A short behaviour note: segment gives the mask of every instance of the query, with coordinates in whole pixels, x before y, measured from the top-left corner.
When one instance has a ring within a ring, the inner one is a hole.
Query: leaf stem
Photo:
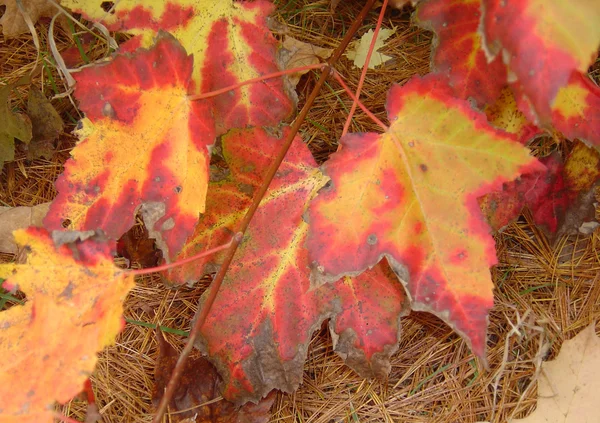
[[[381,28],[384,15],[388,4],[388,0],[384,0],[382,6],[369,48],[366,57],[365,65],[363,67],[356,91],[355,97],[341,135],[343,137],[347,133],[357,106],[360,95],[369,66],[372,54],[374,50],[378,35]]]
[[[193,95],[189,95],[188,99],[192,101],[208,98],[220,95],[239,88],[243,86],[289,74],[316,69],[323,69],[329,66],[325,63],[317,63],[319,64],[308,65],[300,67],[288,69],[283,71],[276,72],[254,78],[225,87],[214,91]]]
[[[324,67],[321,75],[307,99],[305,104],[292,125],[278,155],[269,168],[261,185],[255,194],[253,201],[240,225],[238,232],[244,234],[271,182],[308,113],[321,89],[332,70],[332,65],[340,58],[375,2],[375,0],[368,0],[337,48],[332,55],[328,62],[329,66]],[[188,357],[194,346],[196,340],[214,302],[229,266],[241,241],[241,237],[236,236],[232,241],[231,247],[227,251],[222,264],[210,287],[203,306],[198,309],[188,340],[179,357],[153,419],[152,423],[160,423],[170,401],[176,389]]]
[[[170,269],[193,261],[198,259],[215,253],[224,250],[228,249],[232,244],[236,238],[242,239],[243,233],[237,233],[232,239],[231,241],[226,244],[205,251],[182,260],[154,267],[132,270],[126,271],[129,272],[136,276],[142,275],[149,274]]]
[[[348,95],[352,98],[356,105],[361,108],[361,110],[378,125],[382,128],[383,131],[386,131],[390,128],[386,125],[373,114],[354,94],[343,80],[343,79],[338,73],[334,71],[333,75],[341,86],[342,86]]]

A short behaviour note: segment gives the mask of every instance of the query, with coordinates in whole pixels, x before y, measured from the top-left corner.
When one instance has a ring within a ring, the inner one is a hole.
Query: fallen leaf
[[[489,62],[482,48],[482,39],[478,30],[481,18],[481,0],[427,0],[419,3],[413,19],[419,26],[434,32],[434,36],[431,60],[431,71],[444,75],[457,97],[464,99],[473,99],[479,107],[495,102],[507,81],[506,67],[500,57],[496,57],[493,61]]]
[[[181,378],[169,405],[170,421],[177,422],[187,419],[195,423],[266,423],[270,417],[270,409],[276,398],[275,392],[262,399],[256,404],[250,402],[242,406],[237,406],[225,399],[219,399],[222,380],[214,366],[203,357],[189,358],[184,368]],[[161,332],[157,330],[156,335],[159,347],[159,354],[156,361],[155,374],[155,382],[152,394],[152,403],[157,407],[177,362],[179,354],[164,338]]]
[[[340,140],[341,147],[324,165],[324,173],[331,178],[331,183],[310,204],[306,218],[310,225],[307,246],[316,281],[335,280],[344,275],[356,275],[373,266],[385,256],[399,278],[406,286],[413,310],[430,312],[441,318],[466,339],[475,354],[485,360],[488,313],[493,304],[493,283],[488,269],[497,262],[494,241],[479,209],[477,198],[501,187],[502,182],[514,179],[521,174],[542,170],[543,166],[509,134],[491,127],[483,114],[474,111],[465,100],[457,99],[439,75],[431,74],[423,78],[415,77],[403,86],[393,86],[388,94],[387,109],[391,125],[386,133],[349,134]]]
[[[583,140],[600,147],[600,88],[588,76],[575,71],[571,76],[567,85],[559,89],[552,105],[552,122],[555,128],[562,132],[567,138],[572,140],[577,139]]]
[[[501,56],[519,86],[519,90],[530,107],[520,109],[535,123],[542,126],[551,124],[552,105],[560,89],[568,84],[573,72],[585,74],[597,55],[600,42],[600,2],[593,0],[527,0],[508,2],[504,0],[482,0],[483,10],[481,29],[489,57]]]
[[[81,391],[84,383],[94,369],[98,352],[111,343],[123,327],[122,302],[134,284],[133,277],[114,266],[109,245],[97,237],[57,247],[44,229],[31,228],[17,231],[13,234],[19,246],[29,251],[25,264],[0,264],[0,278],[6,278],[2,287],[10,291],[21,290],[27,297],[26,305],[16,305],[0,313],[0,359],[4,367],[0,375],[0,407],[3,417],[10,421],[53,422],[54,402],[66,403]]]
[[[600,185],[600,153],[595,149],[577,140],[567,157],[563,161],[557,153],[539,160],[547,167],[545,171],[529,174],[510,182],[503,184],[502,190],[490,193],[478,200],[486,218],[493,230],[499,230],[516,218],[524,207],[528,207],[532,214],[534,222],[545,231],[550,240],[558,236],[568,234],[572,235],[589,226],[595,226],[595,193]]]
[[[224,380],[223,396],[240,404],[250,400],[257,401],[273,389],[293,392],[302,380],[303,367],[312,333],[328,318],[336,352],[355,370],[364,376],[385,378],[390,370],[389,358],[398,346],[401,316],[407,312],[407,303],[403,288],[387,264],[383,263],[355,278],[344,278],[334,283],[317,286],[310,283],[310,264],[304,245],[308,228],[302,217],[308,200],[325,181],[306,145],[296,137],[253,220],[227,274],[215,303],[202,329],[198,346],[216,366]],[[246,212],[254,192],[262,181],[267,168],[274,158],[288,129],[276,137],[261,128],[231,131],[222,138],[223,152],[229,166],[229,176],[223,180],[211,183],[206,211],[178,259],[203,251],[228,241]],[[222,254],[185,266],[185,270],[174,269],[166,275],[173,283],[193,283],[206,272],[214,271],[221,264]]]
[[[279,52],[281,60],[285,68],[286,69],[290,69],[320,63],[331,56],[333,49],[324,48],[300,41],[290,36],[286,36],[282,46],[283,49]],[[307,70],[288,75],[289,82],[295,87],[298,84],[300,77],[308,72]]]
[[[44,222],[47,228],[62,231],[64,220],[70,220],[70,227],[79,230],[92,230],[101,229],[113,240],[119,239],[134,223],[136,214],[139,209],[152,238],[156,240],[166,259],[179,250],[196,225],[199,215],[204,209],[209,173],[209,149],[215,138],[214,125],[209,105],[200,101],[191,101],[188,97],[188,84],[192,69],[192,59],[172,37],[163,33],[152,50],[141,49],[132,54],[117,55],[110,63],[86,68],[76,74],[75,96],[86,116],[77,132],[81,140],[73,149],[64,170],[55,183],[58,193]]]
[[[365,66],[367,54],[374,36],[374,32],[371,28],[368,32],[363,35],[359,41],[351,44],[345,54],[348,59],[352,60],[355,66],[362,69]],[[392,57],[379,53],[378,50],[384,47],[384,42],[396,32],[391,29],[382,28],[378,34],[374,48],[368,67],[369,69],[373,69],[377,66],[384,63],[392,58]]]
[[[486,106],[484,110],[489,122],[496,127],[515,135],[521,144],[526,145],[534,139],[547,133],[531,123],[527,118],[519,109],[512,91],[509,87],[505,87],[502,91],[494,104]]]
[[[39,90],[32,86],[29,93],[27,113],[32,123],[32,138],[28,146],[28,159],[35,159],[41,157],[50,159],[55,150],[54,142],[62,132],[64,127],[63,120],[47,98]]]
[[[276,7],[269,1],[240,2],[231,0],[200,2],[196,0],[156,0],[141,2],[137,0],[122,0],[114,3],[113,14],[105,13],[103,0],[62,0],[60,4],[82,14],[90,20],[102,22],[109,30],[129,33],[135,36],[121,47],[130,51],[138,47],[150,47],[154,42],[158,28],[171,33],[192,57],[193,67],[191,93],[198,94],[212,91],[281,70],[276,63],[278,43],[267,26],[267,17]],[[248,126],[275,126],[293,114],[295,106],[284,85],[284,79],[280,77],[241,87],[224,95],[215,97],[210,101],[218,135],[232,128],[242,128]]]
[[[538,398],[536,410],[526,418],[511,420],[515,423],[594,423],[598,422],[598,394],[600,390],[600,339],[595,332],[595,325],[591,324],[572,339],[564,342],[556,359],[542,363],[542,372],[538,380]]]
[[[128,260],[130,265],[135,264],[143,268],[155,267],[162,259],[161,251],[156,249],[155,240],[150,238],[148,231],[144,225],[133,227],[120,238],[117,243],[117,253]]]
[[[42,222],[48,211],[50,203],[44,203],[31,207],[22,206],[20,207],[0,207],[0,252],[12,254],[17,254],[18,249],[13,236],[13,231],[20,229],[24,229],[30,226],[34,226],[38,227],[42,226]]]
[[[23,33],[29,32],[29,28],[18,7],[16,0],[0,0],[0,6],[6,6],[4,14],[0,19],[0,24],[3,28],[3,34],[6,39],[14,38]],[[40,17],[53,17],[59,10],[47,0],[21,0],[25,11],[33,23],[36,23]]]
[[[14,141],[15,138],[25,143],[29,143],[32,137],[32,125],[30,119],[24,114],[12,112],[9,107],[8,98],[9,94],[16,84],[11,84],[0,87],[0,169],[6,161],[10,161],[14,159],[14,150],[15,146]]]

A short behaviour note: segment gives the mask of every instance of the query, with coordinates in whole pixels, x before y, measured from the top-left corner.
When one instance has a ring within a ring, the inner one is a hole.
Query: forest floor
[[[313,337],[305,366],[303,383],[295,393],[278,395],[272,410],[271,421],[326,422],[504,422],[511,418],[523,417],[535,410],[541,361],[555,358],[562,344],[591,323],[600,319],[600,235],[562,237],[550,242],[526,214],[496,236],[499,263],[491,270],[495,284],[495,305],[490,316],[488,351],[489,370],[485,370],[464,341],[439,319],[427,313],[414,313],[403,319],[400,346],[393,356],[391,372],[387,381],[365,380],[349,369],[333,351],[331,338],[325,324]],[[153,411],[151,396],[157,350],[157,342],[152,327],[157,324],[174,330],[164,334],[169,342],[180,349],[186,338],[176,332],[188,330],[199,299],[210,282],[206,279],[193,288],[167,289],[158,276],[140,277],[125,303],[126,326],[114,346],[102,351],[92,382],[104,422],[149,422]],[[57,95],[51,102],[63,119],[65,128],[58,141],[57,149],[50,159],[27,160],[25,152],[18,152],[15,160],[6,164],[0,175],[0,206],[31,206],[52,200],[56,193],[53,184],[77,139],[71,133],[82,114],[69,96],[61,97],[64,87],[56,70],[44,60],[49,56],[47,20],[35,25],[40,38],[43,68],[32,80],[39,89]],[[403,83],[416,74],[429,72],[431,33],[410,25],[410,14],[390,10],[384,21],[384,27],[396,30],[382,52],[393,58],[368,74],[361,96],[365,104],[380,120],[387,121],[384,106],[387,90],[392,83]],[[335,48],[361,7],[361,2],[340,2],[333,14],[328,0],[281,2],[273,19],[287,26],[288,34],[299,40],[323,47]],[[335,149],[352,102],[333,80],[322,91],[301,129],[301,134],[320,163]],[[37,50],[29,33],[0,43],[0,76],[2,83],[14,82],[34,69]],[[356,87],[361,72],[343,57],[336,67],[352,89]],[[85,419],[86,403],[82,400],[74,400],[60,409],[64,414],[80,420]],[[375,131],[379,129],[361,112],[355,115],[351,132]],[[60,26],[55,33],[56,48],[63,52],[74,46],[73,38]],[[297,89],[301,104],[319,75],[310,73],[303,77]],[[17,109],[26,109],[27,87],[17,89],[10,106]],[[373,10],[358,35],[374,27],[379,10]],[[90,61],[105,54],[100,47],[92,47],[85,52]],[[593,78],[600,79],[600,68],[595,68]],[[142,231],[140,222],[133,232],[138,235]],[[13,260],[11,255],[1,255],[3,261]],[[539,145],[539,151],[557,147]]]

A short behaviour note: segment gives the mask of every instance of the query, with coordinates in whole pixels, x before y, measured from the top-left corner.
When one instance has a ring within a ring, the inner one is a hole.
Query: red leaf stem
[[[277,157],[270,167],[261,186],[255,194],[253,202],[241,223],[238,232],[245,233],[247,228],[271,182],[299,129],[331,71],[331,67],[341,56],[361,25],[367,14],[376,0],[368,0],[339,45],[334,52],[329,61],[329,66],[324,68],[321,76],[306,101],[304,106],[295,120],[287,137]],[[241,241],[237,236],[233,241],[211,286],[203,307],[198,310],[190,335],[173,371],[164,394],[161,399],[152,422],[156,423],[160,422],[174,393],[188,357],[193,348],[195,342],[215,299],[230,264]]]

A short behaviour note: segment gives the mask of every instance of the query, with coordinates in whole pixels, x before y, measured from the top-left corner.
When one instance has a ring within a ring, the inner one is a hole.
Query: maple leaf
[[[524,146],[534,139],[546,133],[527,119],[527,118],[519,109],[512,91],[509,87],[505,87],[500,94],[497,100],[494,104],[486,106],[484,110],[489,122],[493,125],[510,133],[515,135]]]
[[[596,187],[600,186],[600,152],[577,140],[569,154],[563,161],[557,153],[539,160],[547,167],[545,171],[528,174],[516,180],[503,184],[502,190],[490,193],[478,199],[483,213],[493,229],[498,231],[518,216],[523,207],[528,207],[532,213],[534,222],[546,231],[547,235],[553,239],[557,235],[577,233],[582,224],[594,221],[595,212],[594,207]]]
[[[29,117],[23,114],[13,113],[8,106],[8,97],[11,91],[18,83],[0,87],[0,169],[6,161],[14,160],[14,139],[16,138],[27,144],[32,138],[32,126]]]
[[[13,421],[52,422],[54,401],[65,403],[81,391],[83,384],[95,367],[98,351],[114,341],[116,335],[122,328],[122,301],[134,284],[133,278],[114,266],[108,244],[95,237],[57,247],[44,229],[31,228],[14,232],[17,243],[29,250],[26,264],[0,264],[0,278],[5,278],[3,289],[24,291],[28,303],[0,312],[0,359],[4,365],[0,378],[0,406],[3,416]],[[48,277],[49,268],[53,274]]]
[[[196,0],[154,0],[141,3],[137,0],[123,0],[115,3],[111,13],[105,13],[102,0],[63,0],[61,4],[83,14],[87,19],[103,22],[109,30],[126,32],[136,35],[124,48],[146,47],[150,46],[158,28],[170,32],[180,41],[187,52],[193,56],[193,92],[198,94],[212,91],[267,74],[279,71],[276,64],[277,42],[268,29],[266,21],[274,6],[267,1],[245,2],[236,2],[229,0],[206,2],[200,3]],[[214,98],[212,102],[216,125],[219,134],[226,132],[228,128],[241,128],[247,126],[275,126],[293,113],[294,107],[284,88],[283,78],[274,78],[258,84],[251,84]]]
[[[179,249],[196,225],[199,213],[203,212],[208,181],[209,146],[214,142],[214,128],[209,104],[188,100],[187,87],[192,69],[192,59],[172,37],[162,34],[152,49],[138,51],[134,54],[117,55],[110,63],[86,68],[77,74],[75,93],[86,116],[78,133],[82,140],[71,152],[72,157],[65,165],[65,170],[56,182],[58,193],[44,222],[49,229],[60,230],[65,219],[71,220],[71,227],[81,230],[102,229],[111,239],[117,239],[133,225],[136,213],[140,209],[151,237],[156,239],[166,258]]]
[[[269,420],[271,407],[276,397],[273,393],[261,400],[258,404],[248,403],[241,407],[236,406],[228,400],[213,401],[220,396],[220,388],[223,382],[215,368],[209,361],[202,357],[197,357],[187,361],[182,376],[172,400],[169,405],[172,421],[177,422],[182,420],[197,423],[236,423],[240,422],[249,423],[265,423]],[[155,370],[155,384],[153,388],[152,398],[153,404],[157,407],[177,362],[179,354],[164,338],[158,330],[157,337],[159,348],[159,353]]]
[[[345,278],[330,284],[311,286],[308,253],[303,247],[308,228],[302,217],[306,203],[326,181],[319,171],[307,147],[297,138],[293,143],[258,210],[235,257],[201,332],[199,346],[216,366],[224,379],[223,396],[240,404],[249,400],[257,401],[274,388],[290,392],[296,389],[302,378],[303,365],[311,335],[329,317],[336,350],[351,367],[365,376],[384,377],[390,371],[389,357],[397,348],[399,332],[399,318],[407,311],[403,289],[385,263],[356,278]],[[264,129],[235,130],[223,137],[223,152],[229,166],[230,176],[227,180],[211,183],[210,192],[214,201],[207,201],[207,210],[196,230],[179,258],[210,248],[231,236],[245,213],[253,192],[260,183],[267,168],[277,153],[281,141]],[[219,265],[222,260],[218,257],[195,268],[191,266],[183,273],[171,273],[179,283],[192,281]]]
[[[435,33],[433,44],[431,60],[431,71],[443,74],[457,97],[464,99],[472,98],[480,106],[492,103],[498,98],[504,85],[507,81],[506,67],[500,58],[495,58],[489,64],[482,46],[482,40],[478,30],[481,17],[481,0],[429,0],[419,3],[414,19],[418,25]]]
[[[542,363],[542,372],[538,384],[538,402],[536,410],[526,418],[511,420],[515,423],[578,423],[598,421],[597,399],[600,388],[600,339],[595,333],[595,325],[591,324],[574,338],[563,343],[558,357],[554,360]]]
[[[331,185],[323,189],[309,207],[306,220],[311,224],[307,244],[311,261],[315,263],[315,280],[335,280],[343,275],[356,275],[373,266],[385,256],[402,282],[406,284],[413,310],[430,311],[448,323],[466,339],[477,356],[485,357],[487,314],[493,304],[492,281],[488,268],[496,263],[494,242],[483,219],[476,199],[522,173],[539,170],[544,167],[508,134],[490,127],[483,114],[473,111],[465,100],[456,99],[438,74],[423,78],[415,77],[402,87],[392,86],[386,105],[391,125],[385,134],[350,134],[340,140],[341,147],[324,165],[324,171],[331,179]]]
[[[353,43],[345,54],[348,59],[353,60],[354,66],[362,69],[366,63],[366,58],[375,32],[371,29],[363,35],[359,41]],[[369,69],[373,69],[391,59],[392,57],[379,53],[378,50],[384,47],[384,42],[394,34],[395,30],[384,28],[379,31],[368,66]]]
[[[531,113],[536,118],[533,123],[548,124],[551,119],[551,107],[560,88],[567,85],[574,70],[584,74],[596,56],[600,42],[600,3],[596,1],[582,0],[569,1],[559,0],[549,2],[542,0],[532,0],[509,2],[502,0],[483,0],[483,13],[481,28],[487,50],[491,57],[501,54],[504,61],[521,85],[522,93],[531,105]]]

